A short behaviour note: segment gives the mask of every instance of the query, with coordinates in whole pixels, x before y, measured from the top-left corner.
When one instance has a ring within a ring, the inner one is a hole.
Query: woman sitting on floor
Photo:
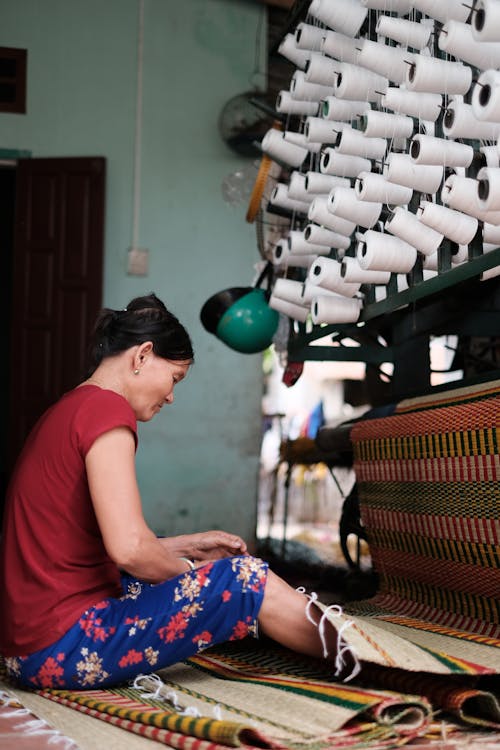
[[[132,300],[125,310],[103,310],[96,321],[90,377],[66,394],[42,416],[28,437],[11,480],[5,512],[0,565],[0,646],[9,674],[25,687],[104,687],[133,679],[139,673],[150,672],[182,660],[208,646],[261,631],[287,647],[312,656],[323,656],[323,645],[315,622],[320,616],[315,607],[307,607],[308,599],[269,570],[266,563],[248,554],[244,540],[222,530],[158,539],[145,522],[136,476],[137,421],[149,422],[165,404],[172,404],[175,385],[185,378],[194,357],[187,331],[154,294]]]

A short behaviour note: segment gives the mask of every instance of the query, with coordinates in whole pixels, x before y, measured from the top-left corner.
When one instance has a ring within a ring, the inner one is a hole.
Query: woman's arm
[[[221,531],[213,531],[158,539],[144,519],[135,468],[135,442],[131,432],[126,426],[107,431],[95,441],[86,457],[86,469],[91,497],[99,526],[107,552],[117,566],[144,581],[157,583],[185,572],[188,568],[187,562],[178,558],[187,557],[201,564],[205,561],[235,555],[247,554],[246,543],[238,536]]]
[[[247,554],[247,546],[242,537],[219,530],[213,530],[199,533],[160,538],[160,542],[172,555],[188,557],[196,561],[206,561],[231,556]]]
[[[180,560],[175,548],[171,551],[161,543],[145,522],[135,470],[135,444],[132,432],[127,427],[118,427],[111,430],[98,437],[88,452],[85,461],[90,492],[98,523],[107,552],[117,566],[142,580],[152,583],[158,583],[186,571],[188,567],[185,561]]]

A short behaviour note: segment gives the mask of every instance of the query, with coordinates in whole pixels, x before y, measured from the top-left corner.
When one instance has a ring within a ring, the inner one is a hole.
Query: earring
[[[138,375],[140,372],[140,370],[138,369],[136,369],[133,371],[134,375]]]

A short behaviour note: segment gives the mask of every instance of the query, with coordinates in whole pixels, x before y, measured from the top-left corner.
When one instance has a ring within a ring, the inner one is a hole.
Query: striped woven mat
[[[371,600],[350,604],[343,616],[334,620],[337,626],[350,622],[344,636],[361,660],[395,668],[441,674],[500,674],[500,381],[470,387],[400,403],[393,416],[358,422],[352,431],[362,522],[366,529],[374,567],[380,579],[379,592]]]
[[[466,724],[479,728],[500,729],[500,710],[493,694],[462,677],[446,678],[422,675],[408,679],[408,673],[371,667],[353,684],[342,684],[332,678],[332,664],[300,656],[269,642],[248,639],[212,648],[186,661],[142,678],[137,686],[102,690],[38,690],[40,696],[174,748],[193,750],[221,750],[225,747],[289,748],[293,750],[324,750],[349,747],[378,749],[399,747],[419,737],[431,737],[438,718],[441,736],[445,725],[449,734],[465,737]],[[24,691],[16,691],[21,702]]]

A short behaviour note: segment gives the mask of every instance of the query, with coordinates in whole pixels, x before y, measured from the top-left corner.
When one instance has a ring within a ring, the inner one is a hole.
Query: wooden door
[[[23,159],[18,161],[14,238],[9,399],[8,462],[11,467],[31,427],[44,410],[64,392],[78,383],[83,376],[89,335],[93,321],[102,303],[104,202],[105,190],[105,159],[98,157],[80,158],[57,158]]]

